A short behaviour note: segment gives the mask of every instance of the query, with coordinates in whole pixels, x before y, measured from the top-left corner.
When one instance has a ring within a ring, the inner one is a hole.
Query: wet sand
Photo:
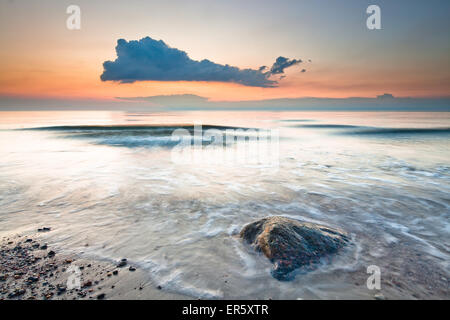
[[[88,260],[74,255],[68,255],[60,252],[49,244],[42,242],[39,235],[43,232],[51,232],[51,230],[42,230],[32,235],[16,235],[2,238],[0,248],[0,300],[64,300],[81,299],[85,300],[106,299],[188,299],[188,297],[168,292],[153,282],[144,271],[125,261],[116,262]]]

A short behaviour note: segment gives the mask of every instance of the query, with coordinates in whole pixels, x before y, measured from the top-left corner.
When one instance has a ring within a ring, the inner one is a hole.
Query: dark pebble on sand
[[[48,254],[49,257],[51,257],[55,256],[55,252],[54,251],[50,251]]]
[[[159,284],[157,287],[158,290],[161,290],[162,288]]]
[[[45,244],[41,246],[40,249],[45,250],[48,248],[47,244]]]
[[[98,295],[97,298],[97,299],[101,300],[105,298],[105,294],[103,293],[102,293]]]
[[[123,267],[127,265],[127,262],[125,261],[120,261],[117,266],[118,267]]]
[[[134,271],[137,269],[131,266],[129,267],[129,271]]]
[[[114,270],[113,273],[113,275],[118,275],[118,270]]]
[[[67,289],[66,286],[58,284],[57,287],[57,294],[59,295],[63,294],[66,290]]]

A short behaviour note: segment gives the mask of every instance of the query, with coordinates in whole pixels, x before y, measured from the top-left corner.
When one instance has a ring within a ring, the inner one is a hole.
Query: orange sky
[[[71,32],[65,28],[66,2],[43,1],[39,4],[32,2],[0,2],[0,40],[3,45],[0,54],[0,96],[42,98],[112,100],[116,97],[128,97],[179,94],[195,94],[215,100],[251,100],[302,97],[372,97],[387,92],[395,96],[432,97],[450,96],[450,64],[448,40],[443,43],[441,37],[434,39],[435,30],[426,30],[417,36],[428,41],[417,42],[415,25],[374,33],[366,30],[359,16],[351,15],[332,28],[310,19],[309,15],[320,12],[309,4],[303,19],[288,13],[281,17],[278,25],[270,8],[261,8],[258,17],[241,14],[240,3],[220,10],[212,7],[207,14],[202,14],[203,7],[183,8],[176,17],[171,14],[175,7],[163,3],[139,4],[153,6],[141,11],[117,4],[105,8],[100,2],[80,1],[84,19],[81,30]],[[256,69],[262,65],[270,65],[278,55],[314,61],[289,68],[277,88],[259,88],[227,83],[207,82],[169,82],[145,81],[126,84],[101,81],[99,77],[103,70],[102,62],[116,58],[114,49],[118,38],[137,39],[148,35],[164,40],[168,45],[186,51],[192,59],[209,59],[217,63]],[[345,15],[353,8],[337,8]],[[225,20],[223,9],[231,11]],[[264,21],[265,13],[274,19]],[[157,7],[159,15],[150,15]],[[308,71],[301,73],[302,67]]]

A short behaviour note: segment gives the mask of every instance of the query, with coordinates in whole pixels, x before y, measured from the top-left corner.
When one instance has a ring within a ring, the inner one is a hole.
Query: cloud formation
[[[127,41],[123,39],[118,39],[116,48],[117,58],[113,61],[106,61],[103,63],[104,71],[100,77],[102,81],[117,81],[123,83],[131,83],[137,81],[155,80],[158,81],[208,81],[229,82],[241,84],[246,86],[265,87],[275,87],[279,84],[275,79],[268,79],[274,75],[283,74],[285,69],[289,67],[302,62],[301,60],[291,59],[279,56],[268,72],[264,70],[268,69],[264,65],[258,69],[242,69],[233,66],[218,64],[206,59],[200,61],[192,60],[184,51],[170,47],[162,40],[155,40],[149,37],[138,40]]]
[[[284,69],[285,69],[296,64],[298,64],[302,62],[302,60],[290,59],[281,56],[277,58],[275,62],[272,66],[270,70],[270,73],[273,74],[280,74],[284,73]]]

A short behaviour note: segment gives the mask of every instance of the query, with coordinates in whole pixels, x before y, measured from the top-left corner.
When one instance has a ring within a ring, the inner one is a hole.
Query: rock
[[[122,259],[117,265],[117,267],[123,267],[127,265],[127,263],[126,259]]]
[[[49,253],[48,251],[48,256],[51,257],[55,256],[55,252],[54,251],[50,251]]]
[[[102,293],[98,295],[97,298],[97,299],[101,300],[105,298],[105,294],[103,293]]]
[[[48,248],[47,244],[45,244],[41,246],[40,249],[45,250]]]
[[[118,270],[114,270],[113,273],[113,275],[118,275]]]
[[[67,287],[65,285],[61,284],[57,284],[57,294],[60,295],[64,293],[65,291],[66,293]]]
[[[137,269],[131,266],[129,267],[129,271],[134,271]]]
[[[385,296],[383,294],[379,293],[378,293],[374,295],[374,298],[377,300],[386,300]]]
[[[296,276],[291,272],[302,267],[311,268],[323,258],[336,253],[349,242],[349,237],[344,231],[330,228],[325,226],[304,222],[280,216],[275,216],[262,219],[244,226],[240,233],[240,237],[250,244],[258,251],[262,251],[270,261],[274,263],[272,271],[272,276],[279,280],[291,280]]]

